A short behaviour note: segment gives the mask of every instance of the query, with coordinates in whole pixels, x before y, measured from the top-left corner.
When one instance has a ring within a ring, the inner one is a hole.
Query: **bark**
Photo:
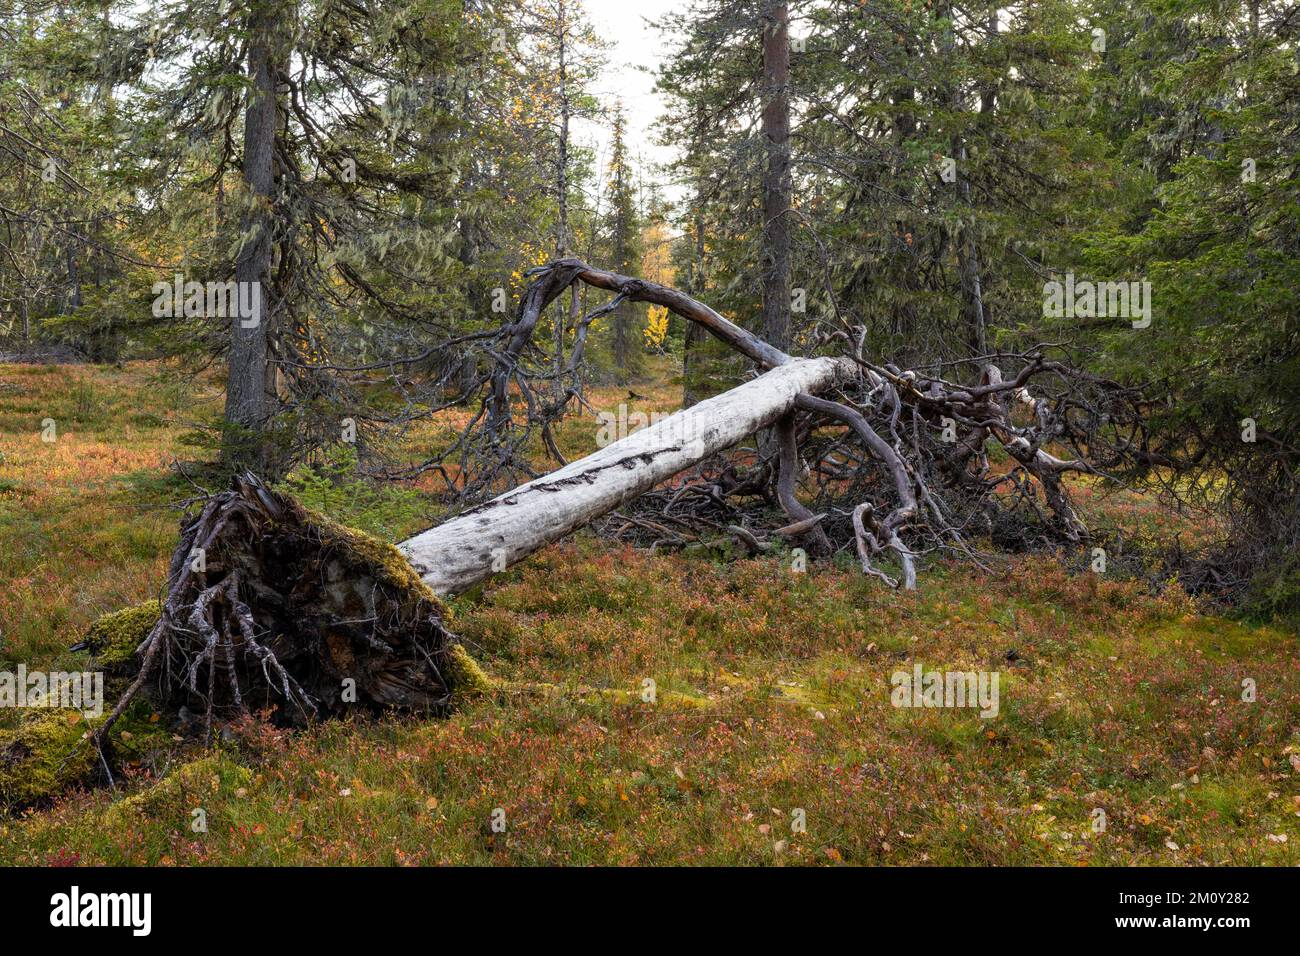
[[[958,232],[957,249],[959,264],[961,293],[967,325],[967,339],[972,355],[981,356],[988,354],[987,333],[987,319],[984,300],[979,253],[972,228],[964,225]],[[963,200],[973,220],[973,212],[970,208],[970,185],[964,174],[959,173]],[[964,164],[966,152],[963,146],[959,155]]]
[[[228,461],[238,464],[261,465],[255,449],[255,436],[270,415],[269,350],[269,283],[273,252],[273,218],[271,214],[275,183],[275,141],[278,124],[278,111],[272,39],[276,25],[273,12],[260,5],[250,17],[249,74],[252,84],[245,116],[243,175],[252,205],[241,224],[244,233],[255,230],[242,246],[236,259],[235,278],[240,287],[260,289],[258,322],[237,313],[232,317],[225,418],[227,425],[237,426],[228,436],[223,452]]]
[[[567,69],[567,33],[568,25],[565,0],[560,0],[558,11],[557,41],[558,45],[558,69],[560,112],[560,125],[555,185],[558,207],[556,242],[556,258],[561,259],[569,254],[568,217],[568,163],[570,120],[570,105]],[[555,388],[558,392],[561,386],[560,374],[564,366],[565,326],[564,309],[557,305],[554,334],[554,360]]]
[[[912,342],[917,323],[916,310],[918,277],[915,270],[905,264],[901,275],[895,275],[894,280],[906,291],[890,306],[889,331],[897,342]],[[917,131],[917,122],[915,113],[916,89],[909,83],[904,83],[890,96],[896,111],[893,126],[893,149],[899,169],[903,167]],[[907,209],[914,204],[913,187],[905,182],[899,182],[899,209]],[[916,234],[915,223],[901,217],[894,223],[898,239]],[[903,362],[909,354],[905,347],[895,359]]]
[[[788,7],[784,2],[768,3],[764,16],[763,60],[765,99],[762,115],[762,133],[767,155],[767,164],[763,184],[764,222],[762,259],[763,269],[763,295],[762,306],[764,337],[774,348],[787,349],[790,343],[790,245],[787,215],[791,205],[789,72]]]
[[[457,694],[482,692],[486,681],[446,627],[442,597],[459,593],[790,413],[801,396],[839,384],[855,374],[855,362],[841,358],[797,359],[420,534],[395,547],[338,525],[269,490],[250,473],[238,476],[232,489],[209,498],[200,514],[185,520],[171,563],[165,601],[120,613],[95,625],[99,631],[111,631],[112,618],[127,615],[145,628],[124,636],[135,677],[93,738],[102,749],[108,732],[137,694],[145,692],[161,705],[201,707],[209,738],[215,721],[273,706],[281,723],[299,724],[355,706],[443,712]],[[86,646],[103,649],[93,628]]]
[[[337,524],[268,489],[251,474],[238,475],[231,489],[208,498],[200,512],[185,519],[171,562],[165,600],[110,614],[93,625],[84,644],[110,673],[134,674],[131,682],[94,736],[99,745],[135,696],[145,692],[157,705],[202,714],[205,734],[210,740],[215,722],[270,710],[279,724],[300,725],[322,716],[345,714],[356,707],[445,713],[453,694],[475,690],[476,671],[444,625],[446,610],[393,546]]]
[[[855,366],[850,359],[819,358],[790,361],[752,381],[693,406],[552,473],[528,483],[402,543],[399,548],[434,593],[443,596],[459,593],[579,528],[695,464],[771,424],[793,409],[801,393],[819,392],[853,375]]]
[[[829,539],[815,520],[817,516],[799,501],[795,493],[800,467],[795,414],[787,413],[779,419],[774,431],[779,451],[779,475],[777,485],[778,499],[784,511],[793,523],[787,530],[796,527],[808,529],[799,532],[800,536],[813,547],[818,554],[828,554],[833,550]]]
[[[470,160],[461,190],[466,209],[459,218],[459,260],[465,268],[466,279],[463,288],[463,294],[468,305],[471,321],[478,321],[489,312],[485,284],[478,272],[481,251],[480,240],[482,229],[478,215],[473,208],[473,195],[478,185],[479,170],[477,160]],[[466,353],[456,357],[456,374],[452,377],[451,386],[455,394],[468,397],[477,379],[477,364],[474,355]],[[462,106],[468,111],[469,91],[465,90]]]
[[[615,364],[621,375],[621,381],[625,382],[629,379],[630,359],[631,317],[626,303],[621,303],[614,313],[614,354]],[[627,233],[631,226],[626,217],[627,210],[619,200],[622,196],[622,179],[623,169],[621,164],[617,171],[614,189],[617,203],[613,216],[614,260],[619,268],[630,269],[627,242]]]
[[[986,354],[986,323],[978,252],[970,222],[963,221],[955,235],[955,250],[958,261],[960,299],[967,347],[974,356]],[[967,163],[968,153],[962,136],[955,131],[950,140],[950,147],[957,169],[956,185],[964,207],[964,215],[973,218]],[[956,45],[955,29],[952,24],[953,5],[949,3],[937,11],[950,20],[943,39],[943,52],[951,55]],[[956,87],[949,87],[943,95],[954,114],[963,110],[963,96]],[[987,102],[988,90],[981,90],[981,102]],[[992,24],[996,32],[996,10]]]
[[[683,344],[683,408],[689,408],[699,400],[694,376],[699,374],[696,365],[699,358],[699,347],[705,338],[705,331],[698,323],[687,321]],[[704,254],[703,187],[697,187],[697,206],[693,224],[694,240],[694,253],[689,278],[688,291],[692,297],[700,298],[704,292]]]
[[[79,267],[77,262],[76,251],[71,240],[65,250],[68,291],[66,307],[62,310],[66,313],[74,311],[80,308],[82,304],[81,282]]]
[[[661,305],[690,322],[700,324],[706,331],[763,368],[773,368],[790,360],[790,356],[728,320],[711,308],[680,291],[645,280],[595,268],[577,259],[563,259],[544,268],[542,277],[528,287],[517,318],[502,330],[506,337],[502,354],[492,375],[488,408],[488,431],[498,435],[510,422],[509,385],[519,357],[530,342],[539,317],[555,298],[577,280],[594,287],[617,293],[624,299]]]
[[[687,292],[696,299],[703,298],[705,291],[705,251],[704,214],[707,181],[701,164],[696,180],[692,227],[693,253],[688,274]],[[696,323],[687,321],[683,344],[683,408],[688,408],[700,400],[693,377],[698,375],[695,364],[699,344],[704,341],[705,331]],[[706,120],[702,109],[697,109],[695,120],[695,136],[702,150],[706,134]]]
[[[572,275],[588,285],[625,295],[631,301],[641,301],[663,306],[690,322],[700,324],[703,329],[728,346],[764,368],[772,368],[790,361],[790,354],[734,324],[710,307],[678,290],[655,283],[596,268],[574,260],[566,260],[555,265],[558,270],[566,267],[573,270]]]
[[[627,383],[631,376],[631,359],[632,317],[627,306],[623,304],[616,309],[614,315],[614,349],[615,365],[619,372],[621,383]]]
[[[698,389],[701,372],[699,367],[704,358],[701,352],[701,346],[706,337],[704,330],[694,323],[687,323],[685,331],[683,347],[683,407],[690,407],[699,401]]]

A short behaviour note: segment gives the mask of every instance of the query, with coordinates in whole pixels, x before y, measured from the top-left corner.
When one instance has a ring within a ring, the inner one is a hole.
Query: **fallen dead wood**
[[[399,547],[430,588],[440,596],[458,593],[581,527],[706,458],[728,448],[789,413],[802,393],[818,392],[856,374],[853,362],[843,359],[791,360],[749,382],[677,413],[539,479],[527,483],[404,542]]]
[[[285,722],[300,723],[357,706],[442,713],[457,690],[481,691],[479,673],[447,628],[441,597],[459,593],[787,414],[801,394],[823,389],[856,372],[851,361],[825,358],[791,361],[747,383],[616,442],[583,459],[466,512],[395,547],[311,513],[246,474],[230,490],[206,499],[200,512],[183,524],[159,618],[138,646],[139,670],[99,732],[101,738],[139,692],[203,714],[209,734],[214,720],[270,708]]]
[[[135,695],[145,691],[173,707],[183,704],[213,720],[271,707],[286,723],[302,722],[358,706],[440,712],[463,690],[481,691],[483,678],[448,629],[441,597],[457,594],[772,425],[771,450],[743,470],[724,463],[717,479],[673,492],[662,517],[678,528],[691,522],[680,510],[688,498],[725,514],[701,523],[728,531],[756,554],[770,546],[742,523],[725,519],[729,496],[764,496],[787,517],[773,533],[801,539],[814,552],[853,546],[865,571],[895,587],[914,587],[921,545],[968,550],[963,531],[972,514],[997,509],[992,492],[1010,481],[1063,540],[1080,541],[1088,535],[1060,478],[1065,471],[1098,472],[1079,444],[1098,435],[1097,423],[1116,422],[1110,400],[1118,387],[1081,376],[1034,351],[1016,357],[1023,367],[1008,381],[989,363],[975,385],[872,363],[861,354],[862,335],[840,330],[829,341],[859,344],[844,354],[800,359],[779,351],[678,290],[603,271],[568,258],[535,271],[518,316],[501,328],[479,407],[459,444],[466,489],[500,488],[500,479],[523,469],[531,479],[393,547],[336,525],[244,476],[183,525],[158,618],[137,646],[135,678],[97,735],[99,741]],[[536,475],[520,453],[530,432],[540,427],[545,446],[559,457],[548,430],[578,393],[576,381],[557,401],[540,402],[523,367],[540,314],[555,297],[580,280],[623,300],[654,302],[701,326],[765,370],[762,375],[545,475]],[[844,506],[810,508],[797,497],[801,475],[824,475],[857,499]],[[1011,473],[990,474],[985,445],[997,441],[1018,465]],[[1031,378],[1052,375],[1066,387],[1051,401],[1029,395]],[[679,538],[662,521],[624,517],[623,525]],[[509,390],[516,383],[528,413],[521,427],[514,419]],[[902,573],[892,577],[877,564],[889,551]],[[1068,443],[1077,454],[1059,458],[1043,446]],[[831,540],[830,525],[848,529],[849,539]],[[1082,381],[1100,400],[1068,390]],[[975,503],[960,520],[954,516],[962,500]],[[1035,488],[1041,490],[1046,508],[1037,509]]]
[[[1085,542],[1090,535],[1062,479],[1068,472],[1102,475],[1141,454],[1146,441],[1137,392],[1079,371],[1065,348],[1035,347],[910,371],[863,354],[868,330],[838,313],[811,323],[808,347],[853,364],[857,371],[816,394],[808,389],[760,445],[756,467],[724,466],[708,492],[714,504],[727,501],[700,525],[736,525],[730,502],[756,497],[784,511],[786,528],[822,511],[829,519],[804,529],[798,541],[811,555],[850,549],[858,554],[864,572],[894,587],[915,588],[918,562],[931,552],[947,552],[981,563],[970,538],[987,534],[1025,547]],[[487,371],[479,378],[480,408],[445,454],[459,457],[452,494],[472,505],[511,486],[540,480],[523,451],[536,434],[560,466],[568,465],[556,447],[551,429],[576,405],[586,408],[579,371],[583,337],[591,321],[627,301],[661,305],[762,368],[773,369],[804,360],[777,349],[681,291],[565,258],[533,270],[519,309],[485,347]],[[579,282],[612,295],[575,324],[577,343],[564,368],[534,333],[549,303]],[[1009,473],[991,469],[987,446],[999,446],[1016,464]],[[646,514],[621,524],[635,540],[651,528]],[[817,489],[811,510],[795,492],[808,490],[806,476]],[[886,572],[884,562],[896,564],[898,573]],[[427,462],[413,471],[443,466]]]

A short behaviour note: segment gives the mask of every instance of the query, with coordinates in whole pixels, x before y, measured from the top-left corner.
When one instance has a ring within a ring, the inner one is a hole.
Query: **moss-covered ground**
[[[170,716],[137,709],[123,725],[117,788],[71,787],[50,801],[25,792],[0,795],[13,809],[0,816],[0,863],[147,864],[625,864],[1300,864],[1300,657],[1294,632],[1209,615],[1175,589],[1155,597],[1133,582],[1067,570],[1052,556],[1018,556],[986,574],[964,565],[931,564],[917,594],[891,593],[846,564],[795,572],[786,554],[731,562],[642,552],[582,535],[540,553],[453,604],[453,628],[492,681],[445,720],[351,718],[292,734],[253,723],[232,729],[214,751],[203,751]],[[220,390],[206,378],[179,383],[153,363],[120,368],[0,366],[0,667],[79,668],[87,655],[67,650],[101,614],[156,598],[176,533],[176,503],[195,492],[168,465],[194,455],[191,426],[220,412]],[[311,508],[394,542],[438,520],[430,480],[380,488],[313,470],[284,483]],[[914,667],[999,672],[999,714],[891,707],[890,675]],[[1151,497],[1085,497],[1085,507],[1156,526],[1174,521]],[[669,409],[674,388],[598,391],[597,408]],[[12,742],[32,717],[0,710],[0,778],[22,752]],[[85,720],[64,712],[42,714],[58,747],[80,738]],[[595,422],[573,418],[559,433],[568,453],[594,446]],[[451,416],[412,438],[413,460],[456,428]],[[42,442],[43,419],[57,422],[57,441]]]

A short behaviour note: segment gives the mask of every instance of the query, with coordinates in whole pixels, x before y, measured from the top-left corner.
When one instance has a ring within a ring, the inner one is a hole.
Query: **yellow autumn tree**
[[[647,325],[643,332],[645,347],[649,350],[657,350],[661,349],[668,332],[668,308],[661,306],[650,305],[647,311]]]

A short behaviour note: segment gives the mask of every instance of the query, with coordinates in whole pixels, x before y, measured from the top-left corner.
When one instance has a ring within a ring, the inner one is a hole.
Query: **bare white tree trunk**
[[[856,365],[849,359],[821,358],[790,360],[759,377],[636,432],[558,470],[527,483],[495,499],[421,533],[398,546],[423,579],[439,596],[458,593],[616,508],[684,470],[769,425],[793,409],[800,393],[817,393],[854,375]]]

